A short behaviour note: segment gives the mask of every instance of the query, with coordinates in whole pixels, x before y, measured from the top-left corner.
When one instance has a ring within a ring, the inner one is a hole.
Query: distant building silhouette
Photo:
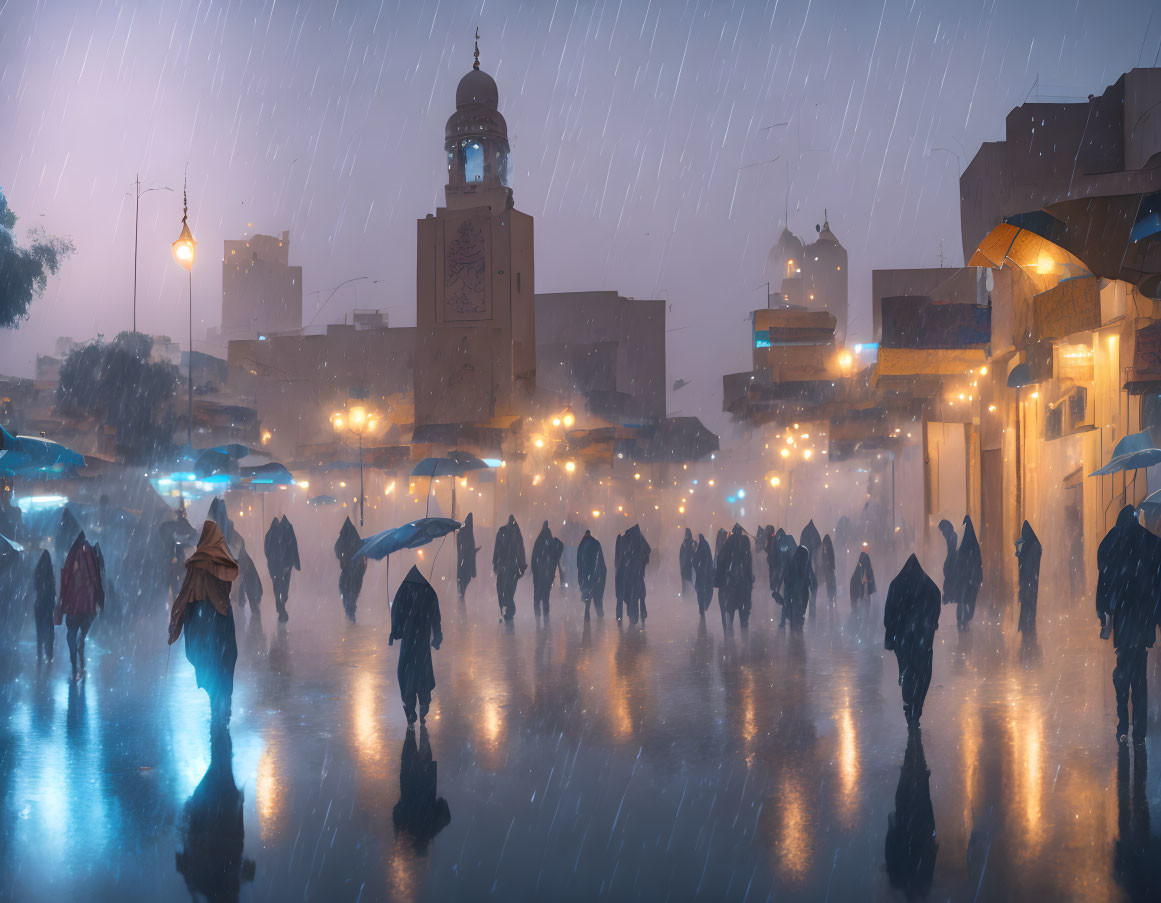
[[[222,276],[222,314],[221,337],[225,339],[250,339],[265,335],[293,332],[302,329],[302,268],[289,265],[289,231],[283,231],[280,237],[259,234],[243,239],[225,241]]]
[[[835,339],[840,346],[844,343],[847,330],[848,294],[847,253],[830,228],[829,220],[825,215],[823,224],[817,227],[818,239],[807,246],[787,228],[783,229],[778,241],[768,253],[764,276],[770,285],[769,307],[798,307],[816,311],[826,311],[836,318]]]

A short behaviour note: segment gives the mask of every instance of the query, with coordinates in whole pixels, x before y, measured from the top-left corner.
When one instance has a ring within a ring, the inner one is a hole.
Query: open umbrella
[[[459,529],[463,525],[458,521],[448,518],[432,518],[426,517],[398,527],[386,530],[363,539],[361,547],[352,558],[357,560],[360,556],[381,560],[387,557],[389,566],[389,556],[392,552],[413,548],[418,548]],[[390,596],[389,585],[385,575],[385,582],[388,586],[388,603],[390,607]]]
[[[1149,430],[1143,431],[1125,436],[1115,445],[1112,456],[1107,464],[1093,472],[1090,476],[1102,476],[1129,470],[1135,470],[1161,463],[1161,449],[1155,446]]]
[[[452,476],[451,513],[454,518],[455,512],[455,485],[454,478],[461,477],[474,470],[487,469],[489,465],[482,460],[468,452],[453,449],[446,457],[431,457],[423,459],[414,466],[410,476],[428,477],[430,481],[439,476]],[[431,482],[429,486],[426,514],[430,514]]]
[[[58,443],[37,437],[14,436],[0,426],[0,471],[14,474],[48,476],[74,472],[84,466],[84,456]]]

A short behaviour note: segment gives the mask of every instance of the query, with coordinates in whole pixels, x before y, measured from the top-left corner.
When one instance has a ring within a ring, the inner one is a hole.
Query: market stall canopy
[[[0,426],[0,471],[20,475],[41,477],[74,473],[85,465],[85,460],[82,455],[60,444],[47,439],[24,436],[14,436]]]
[[[1009,222],[998,224],[980,243],[968,263],[971,267],[1001,268],[1010,262],[1022,268],[1030,268],[1043,275],[1051,272],[1060,273],[1066,277],[1073,276],[1090,275],[1088,268],[1080,259],[1062,247],[1035,232]]]
[[[1149,467],[1161,462],[1161,448],[1155,447],[1150,430],[1146,430],[1125,436],[1114,447],[1112,456],[1107,464],[1093,472],[1090,476],[1102,476],[1125,471]]]

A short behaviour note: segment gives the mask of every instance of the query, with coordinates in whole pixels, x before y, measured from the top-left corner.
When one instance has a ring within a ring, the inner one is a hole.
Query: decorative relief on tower
[[[488,261],[490,257],[489,226],[487,217],[469,217],[456,224],[449,224],[446,234],[448,238],[445,254],[444,322],[482,320],[492,319],[488,274]]]

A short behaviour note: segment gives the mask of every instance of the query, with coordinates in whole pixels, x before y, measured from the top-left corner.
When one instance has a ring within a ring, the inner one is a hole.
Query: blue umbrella
[[[58,443],[37,437],[15,436],[0,427],[0,471],[26,475],[57,475],[67,472],[74,472],[84,466],[84,456]]]
[[[1100,476],[1152,466],[1161,462],[1161,449],[1154,445],[1149,429],[1140,432],[1128,435],[1121,439],[1114,448],[1112,456],[1107,464],[1093,472],[1090,476]]]
[[[453,449],[446,457],[431,457],[423,459],[414,466],[410,476],[414,476],[433,478],[441,476],[461,477],[473,470],[488,469],[489,464],[468,452]],[[451,492],[452,508],[451,514],[455,515],[455,484],[453,479]],[[426,513],[430,513],[431,482],[429,483]]]
[[[418,548],[459,529],[462,525],[459,521],[449,518],[434,517],[420,519],[396,528],[389,529],[373,535],[363,540],[361,549],[352,557],[356,559],[362,556],[381,560],[393,552],[408,549]]]

